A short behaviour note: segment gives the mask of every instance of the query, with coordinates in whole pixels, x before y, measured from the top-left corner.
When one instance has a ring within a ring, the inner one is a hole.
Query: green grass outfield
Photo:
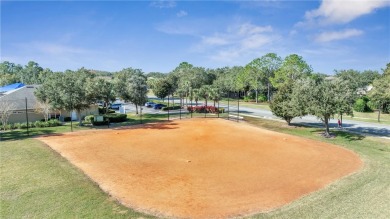
[[[13,131],[11,135],[7,133],[8,139],[0,141],[0,218],[146,218],[150,217],[122,206],[99,189],[97,185],[66,160],[39,141],[30,137],[26,137],[24,132]],[[319,136],[322,129],[298,127],[287,127],[284,123],[253,118],[245,118],[247,122],[253,125],[273,130],[340,145],[354,151],[359,154],[365,163],[363,170],[358,173],[343,179],[321,190],[293,202],[286,206],[271,212],[250,216],[254,218],[390,218],[390,141],[383,139],[362,136],[336,131],[337,137],[333,139],[325,139]],[[31,135],[59,133],[69,131],[68,126],[50,128],[32,129]],[[164,117],[152,116],[145,116],[144,122],[154,122],[165,119]],[[85,129],[86,127],[74,129]]]

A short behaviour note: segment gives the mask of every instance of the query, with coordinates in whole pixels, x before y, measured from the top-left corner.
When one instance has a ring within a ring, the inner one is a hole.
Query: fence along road
[[[343,130],[359,134],[368,135],[376,137],[382,137],[390,139],[390,125],[379,124],[377,123],[356,121],[345,119],[343,119]],[[236,100],[232,100],[229,105],[229,111],[231,116],[250,116],[260,118],[282,121],[281,119],[273,115],[270,110],[262,109],[256,109],[240,106],[238,112],[238,104]],[[323,127],[322,122],[318,118],[314,116],[309,115],[301,118],[295,118],[292,120],[292,124],[311,126],[318,127]],[[143,107],[142,113],[161,114],[167,114],[167,112],[156,110],[152,108]],[[329,123],[331,129],[338,129],[337,119],[331,119]],[[129,103],[124,106],[128,112],[135,112],[135,106]],[[218,106],[225,108],[225,112],[227,111],[228,105],[226,104],[221,104]],[[182,109],[182,114],[188,113],[186,109]],[[179,110],[173,110],[175,111],[170,111],[170,113],[179,113]],[[203,105],[203,102],[199,101],[197,105]],[[175,99],[175,103],[179,103],[179,99]]]

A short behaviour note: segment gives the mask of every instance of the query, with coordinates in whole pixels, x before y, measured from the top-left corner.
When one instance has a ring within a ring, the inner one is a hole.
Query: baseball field
[[[331,184],[341,178],[358,171],[364,165],[358,155],[347,149],[330,144],[268,130],[248,125],[220,119],[192,119],[134,126],[130,128],[123,128],[103,130],[89,130],[55,136],[40,137],[39,139],[48,145],[80,169],[102,189],[124,205],[139,211],[163,217],[188,218],[221,218],[243,216],[274,210]]]

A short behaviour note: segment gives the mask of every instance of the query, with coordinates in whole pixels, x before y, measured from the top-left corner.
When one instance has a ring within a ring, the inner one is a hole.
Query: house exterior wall
[[[0,102],[4,101],[8,104],[12,104],[12,113],[9,118],[8,123],[22,123],[27,122],[26,117],[26,107],[27,109],[29,122],[33,122],[38,121],[44,119],[44,117],[42,113],[35,112],[36,105],[37,99],[34,94],[34,92],[38,86],[36,85],[26,85],[26,86],[7,92],[1,94],[0,98]],[[98,105],[91,105],[89,109],[83,110],[81,113],[81,117],[83,118],[87,115],[98,115]],[[61,110],[61,112],[56,112],[58,113],[52,112],[50,113],[53,118],[55,114],[60,114],[65,117],[71,116],[68,111]]]
[[[25,110],[16,110],[18,111],[13,111],[9,118],[8,123],[23,123],[27,122]],[[44,117],[42,113],[37,113],[30,110],[28,110],[28,118],[29,122],[33,122],[42,120]],[[85,116],[90,115],[97,115],[98,113],[98,106],[92,105],[91,106],[91,107],[81,112],[82,120]],[[70,116],[69,112],[67,111],[62,110],[61,113],[62,116],[66,117]],[[51,113],[54,119],[54,117],[55,113]],[[78,120],[78,117],[75,119],[73,120]],[[57,115],[59,114],[58,112]]]
[[[97,105],[91,105],[88,109],[81,111],[81,117],[83,120],[85,116],[90,115],[97,115],[99,114],[98,107]],[[60,113],[63,117],[70,117],[70,112],[65,110],[61,110]],[[80,115],[76,115],[76,119],[75,117],[74,120],[78,120],[78,116]]]
[[[8,122],[9,123],[23,123],[27,122],[26,118],[26,114],[25,111],[14,111],[10,116]],[[28,118],[29,122],[32,122],[39,121],[42,119],[44,119],[44,117],[41,113],[29,112],[28,113]]]

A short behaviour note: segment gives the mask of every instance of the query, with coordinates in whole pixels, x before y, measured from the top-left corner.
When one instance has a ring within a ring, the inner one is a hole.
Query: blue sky
[[[312,66],[314,71],[328,74],[332,74],[335,69],[378,70],[385,67],[390,60],[390,0],[358,0],[284,1],[268,0],[266,1],[77,1],[1,1],[1,61],[9,61],[23,65],[32,60],[55,71],[73,70],[83,67],[100,70],[117,71],[127,67],[139,68],[145,71],[170,72],[184,60],[196,66],[211,68],[239,65],[245,65],[252,60],[272,51],[283,57],[293,53],[300,55]]]

